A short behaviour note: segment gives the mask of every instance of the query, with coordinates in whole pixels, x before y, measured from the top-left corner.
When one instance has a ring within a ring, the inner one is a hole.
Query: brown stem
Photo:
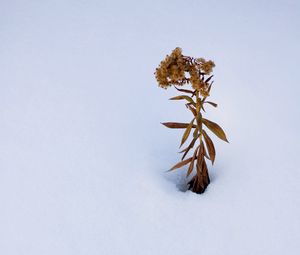
[[[202,101],[198,99],[200,98],[198,89],[196,92],[196,114],[197,126],[200,134],[199,135],[200,148],[199,151],[197,158],[197,172],[195,176],[194,176],[188,184],[189,184],[189,189],[198,194],[203,193],[209,184],[210,182],[208,171],[204,156],[205,154],[204,149],[204,145],[202,139],[202,119],[201,108]]]

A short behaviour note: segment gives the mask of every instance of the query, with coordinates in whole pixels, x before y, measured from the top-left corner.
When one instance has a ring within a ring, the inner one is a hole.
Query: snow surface
[[[112,254],[175,255],[203,254],[207,255],[300,254],[300,166],[299,154],[300,104],[299,73],[300,1],[127,1],[12,1],[0,2],[0,221],[0,254],[7,255],[75,255]],[[216,165],[210,168],[212,183],[203,195],[180,191],[185,183],[185,169],[172,173],[164,172],[179,160],[178,147],[182,131],[168,130],[158,123],[165,121],[188,121],[191,117],[181,102],[171,102],[166,99],[176,94],[174,88],[166,91],[157,87],[153,73],[160,60],[176,46],[181,46],[185,54],[213,59],[217,64],[211,100],[220,104],[217,109],[208,109],[206,116],[220,124],[226,131],[231,144],[226,144],[214,139],[217,151]]]

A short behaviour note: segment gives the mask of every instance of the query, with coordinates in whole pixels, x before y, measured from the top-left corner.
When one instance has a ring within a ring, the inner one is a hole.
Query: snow
[[[204,254],[208,255],[299,254],[300,244],[300,180],[299,159],[300,97],[298,62],[300,55],[299,38],[299,3],[295,1],[249,1],[238,2],[166,1],[32,1],[8,1],[0,3],[0,205],[0,254],[10,255],[123,254],[170,254],[175,255]],[[164,90],[157,87],[153,72],[162,58],[177,46],[182,47],[185,54],[213,59],[216,63],[215,80],[211,100],[218,103],[220,107],[207,109],[207,118],[219,123],[225,130],[231,144],[226,144],[214,137],[217,154],[215,166],[208,166],[212,181],[204,195],[181,191],[186,183],[184,169],[171,173],[164,172],[180,160],[178,148],[182,131],[170,130],[159,124],[165,121],[188,121],[191,116],[182,103],[166,100],[177,93],[174,89]]]

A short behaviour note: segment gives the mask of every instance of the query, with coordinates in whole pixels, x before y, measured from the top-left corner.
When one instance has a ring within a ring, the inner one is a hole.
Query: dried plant
[[[213,164],[215,160],[216,153],[214,145],[208,134],[204,129],[204,127],[208,128],[213,133],[222,140],[228,142],[225,134],[222,128],[217,124],[207,119],[202,117],[202,111],[205,112],[205,106],[208,104],[214,107],[218,107],[216,103],[207,100],[210,94],[211,88],[213,83],[212,78],[213,78],[212,71],[215,66],[214,62],[210,60],[208,61],[202,58],[195,58],[182,55],[182,48],[175,48],[172,53],[165,58],[160,64],[155,73],[156,78],[160,87],[165,88],[173,86],[183,94],[170,98],[170,100],[183,100],[187,101],[186,106],[193,115],[193,119],[188,123],[167,122],[162,124],[168,128],[177,129],[185,129],[181,141],[180,148],[188,139],[192,132],[192,139],[187,147],[181,151],[183,155],[180,162],[173,166],[170,171],[189,165],[187,172],[187,177],[193,173],[194,166],[196,163],[196,173],[188,183],[189,189],[196,193],[203,193],[210,182],[206,160],[207,158]],[[199,143],[193,151],[191,158],[184,159],[196,144],[198,140]],[[185,89],[177,88],[190,83],[192,89]]]

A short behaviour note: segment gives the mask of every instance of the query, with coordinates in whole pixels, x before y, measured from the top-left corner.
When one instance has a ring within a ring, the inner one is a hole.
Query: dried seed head
[[[201,79],[201,75],[206,74],[211,74],[212,70],[215,65],[211,60],[207,61],[203,58],[194,59],[190,57],[183,56],[181,48],[177,47],[172,51],[171,55],[167,55],[165,59],[161,62],[158,68],[156,68],[155,76],[158,82],[159,86],[165,89],[173,85],[177,85],[181,86],[187,83],[191,83],[192,86],[195,90],[202,91],[201,94],[208,95],[207,88],[207,84]],[[187,78],[186,74],[190,74]]]
[[[160,64],[155,73],[156,78],[160,87],[165,88],[166,88],[172,85],[183,85],[185,82],[185,76],[186,62],[183,57],[181,48],[177,47],[173,51],[170,56],[168,54],[166,57]]]

